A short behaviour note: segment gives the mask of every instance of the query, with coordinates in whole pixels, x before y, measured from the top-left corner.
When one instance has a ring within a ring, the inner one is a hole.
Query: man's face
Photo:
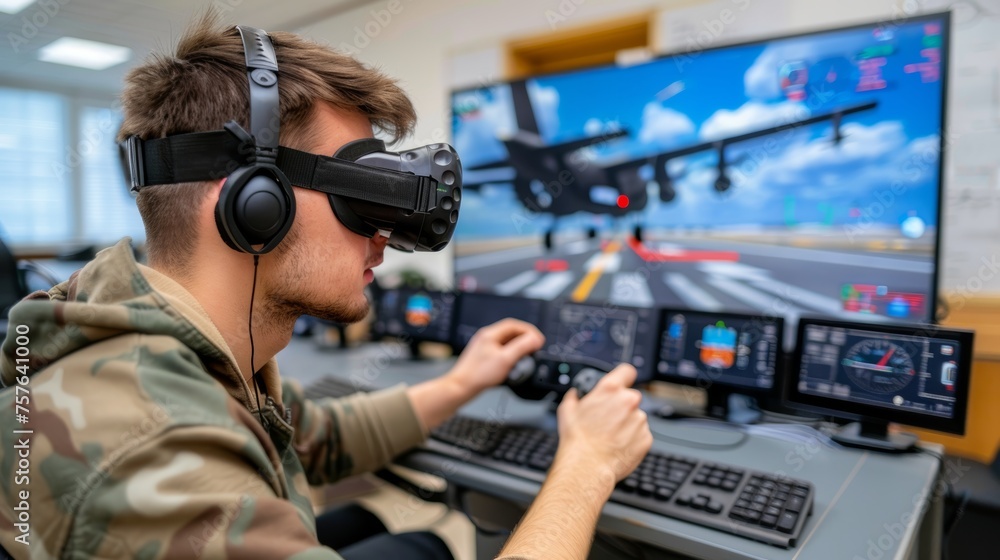
[[[302,188],[293,188],[296,199],[296,214],[290,233],[275,250],[268,281],[270,299],[275,304],[299,314],[308,314],[327,320],[346,323],[359,321],[367,315],[369,305],[364,293],[365,286],[373,280],[372,269],[380,263],[388,240],[380,235],[369,238],[354,233],[341,224],[334,214],[326,194]],[[319,102],[314,112],[312,127],[316,132],[310,152],[331,157],[345,142],[372,137],[372,127],[367,118],[361,114],[340,110]]]

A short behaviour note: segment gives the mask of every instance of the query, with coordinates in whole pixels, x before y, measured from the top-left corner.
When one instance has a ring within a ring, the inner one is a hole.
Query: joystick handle
[[[572,381],[573,388],[576,388],[579,398],[585,397],[596,385],[606,373],[593,368],[582,368],[575,376]]]
[[[529,380],[536,370],[536,361],[530,356],[525,356],[516,363],[509,373],[505,384],[513,387],[520,385]]]

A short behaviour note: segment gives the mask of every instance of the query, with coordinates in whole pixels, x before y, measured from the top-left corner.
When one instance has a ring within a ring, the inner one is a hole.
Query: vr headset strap
[[[224,179],[234,170],[248,162],[254,155],[252,144],[241,140],[228,130],[185,134],[143,141],[134,135],[125,141],[133,192],[145,186]],[[417,212],[426,212],[433,208],[435,181],[429,177],[366,166],[346,160],[327,158],[281,146],[277,160],[277,165],[293,185],[330,194]]]
[[[124,142],[131,179],[131,191],[136,192],[145,186],[223,179],[249,160],[248,156],[253,154],[253,149],[242,149],[240,141],[226,130],[175,135],[165,138],[143,141],[134,135]]]
[[[345,160],[324,158],[305,152],[283,147],[280,151],[277,165],[286,175],[293,185],[299,185],[328,194],[363,200],[387,206],[427,213],[436,183],[428,177],[370,167]]]

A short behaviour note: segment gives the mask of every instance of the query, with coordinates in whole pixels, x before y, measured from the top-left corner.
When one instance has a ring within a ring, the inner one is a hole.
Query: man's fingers
[[[570,388],[564,395],[562,400],[559,406],[559,410],[565,415],[573,416],[574,415],[579,404],[579,397],[575,388]]]
[[[506,358],[513,362],[515,362],[523,357],[535,352],[539,350],[544,343],[544,337],[537,329],[533,332],[529,330],[520,334],[508,342],[503,346],[502,351]]]
[[[601,379],[598,383],[598,387],[604,386],[610,388],[619,387],[623,387],[627,388],[632,386],[635,382],[637,377],[637,371],[631,364],[620,364]]]
[[[481,332],[489,338],[498,342],[501,344],[505,344],[523,333],[533,331],[541,337],[541,333],[535,326],[523,321],[511,318],[506,318],[481,329]]]

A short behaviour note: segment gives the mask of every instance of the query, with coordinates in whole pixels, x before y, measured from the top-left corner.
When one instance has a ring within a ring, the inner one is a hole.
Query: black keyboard
[[[619,483],[611,497],[612,501],[785,548],[795,547],[806,520],[812,511],[814,489],[809,482],[739,467],[705,461],[696,458],[650,452],[633,473]],[[468,462],[541,482],[553,460],[558,443],[557,435],[533,428],[505,425],[464,417],[455,417],[433,431],[429,448],[457,455]]]

